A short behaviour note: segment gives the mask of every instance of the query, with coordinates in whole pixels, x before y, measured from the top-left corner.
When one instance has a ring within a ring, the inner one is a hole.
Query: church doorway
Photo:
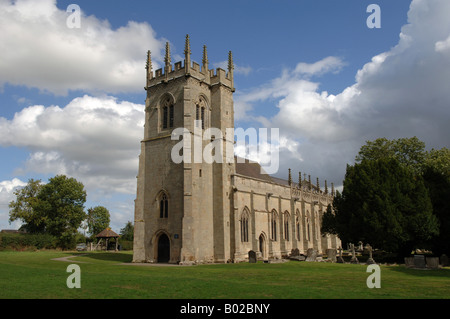
[[[262,258],[265,259],[266,259],[266,255],[265,242],[265,238],[263,234],[262,233],[259,237],[259,250],[261,253]]]
[[[167,235],[163,233],[159,236],[158,241],[157,262],[160,263],[168,263],[170,259],[170,241]]]

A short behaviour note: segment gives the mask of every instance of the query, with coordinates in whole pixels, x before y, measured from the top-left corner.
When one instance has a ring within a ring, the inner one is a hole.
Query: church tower
[[[190,38],[186,35],[184,65],[180,62],[172,64],[171,60],[170,45],[166,43],[164,67],[153,72],[150,50],[147,55],[147,70],[144,137],[141,143],[137,181],[137,194],[135,202],[134,262],[166,262],[173,263],[212,262],[226,262],[231,259],[230,228],[230,212],[231,177],[235,171],[234,154],[227,154],[226,150],[233,150],[234,136],[226,135],[227,129],[234,128],[233,88],[233,61],[231,51],[228,57],[228,70],[219,69],[209,70],[206,45],[203,49],[202,65],[191,61]]]

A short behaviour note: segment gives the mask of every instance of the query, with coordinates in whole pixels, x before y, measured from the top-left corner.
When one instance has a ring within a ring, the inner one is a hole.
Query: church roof
[[[289,186],[288,180],[272,176],[264,172],[264,171],[259,163],[246,159],[235,157],[235,161],[236,173],[237,174],[266,181],[272,183]],[[307,186],[309,182],[307,180],[303,180],[302,183],[303,186]],[[311,183],[311,187],[317,191],[317,186]],[[298,187],[298,183],[291,182],[293,187]]]
[[[247,159],[239,158],[235,157],[235,161],[236,173],[242,175],[259,179],[264,180],[269,182],[273,182],[272,177],[264,172],[259,163],[251,161]]]

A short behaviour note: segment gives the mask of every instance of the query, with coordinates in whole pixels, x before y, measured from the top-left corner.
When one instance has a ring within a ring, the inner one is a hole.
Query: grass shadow
[[[446,267],[438,269],[418,269],[408,268],[404,265],[400,265],[395,267],[390,267],[390,270],[410,275],[418,276],[419,277],[442,277],[450,279],[450,267]]]
[[[81,256],[79,257],[87,260],[91,259],[109,262],[128,263],[132,262],[132,254],[128,253],[118,252],[88,252]]]

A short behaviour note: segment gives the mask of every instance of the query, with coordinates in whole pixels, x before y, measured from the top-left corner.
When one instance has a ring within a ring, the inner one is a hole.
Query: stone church
[[[210,162],[190,160],[175,163],[171,155],[179,140],[171,138],[175,128],[184,128],[191,136],[210,128],[217,128],[225,134],[226,129],[234,127],[233,94],[235,90],[233,78],[233,61],[231,51],[228,57],[228,69],[209,69],[206,46],[203,47],[202,66],[191,60],[189,36],[186,36],[184,64],[178,62],[172,65],[169,44],[166,44],[165,63],[164,68],[153,71],[150,50],[147,57],[147,71],[144,136],[141,145],[135,207],[133,262],[164,262],[185,264],[238,262],[248,260],[248,251],[254,250],[260,260],[280,259],[290,255],[293,250],[305,253],[309,247],[324,253],[327,248],[338,248],[341,242],[337,237],[320,233],[321,217],[334,197],[334,186],[329,193],[326,181],[323,191],[319,186],[319,180],[313,185],[310,178],[299,176],[294,183],[289,169],[289,179],[285,180],[265,174],[258,163],[236,159]],[[213,141],[225,147],[234,146],[234,138],[223,138]],[[195,147],[185,143],[182,152],[189,151]],[[203,147],[212,141],[202,139]],[[190,156],[195,157],[194,152],[189,152]]]

